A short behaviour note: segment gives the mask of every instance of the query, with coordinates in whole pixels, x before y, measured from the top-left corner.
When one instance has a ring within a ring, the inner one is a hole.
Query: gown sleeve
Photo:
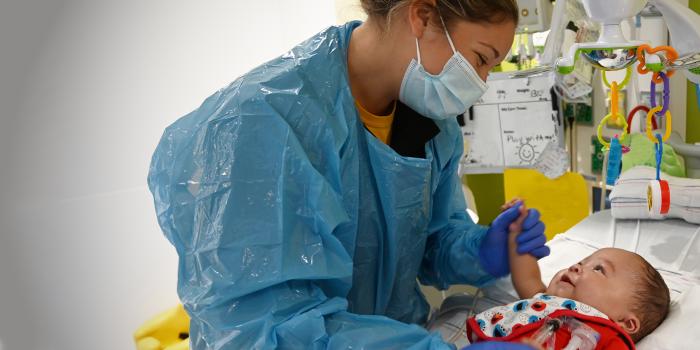
[[[442,290],[454,284],[465,284],[481,286],[493,280],[493,276],[484,271],[481,266],[478,252],[482,241],[487,232],[488,228],[474,223],[466,212],[466,205],[460,179],[458,175],[458,168],[463,150],[463,142],[461,134],[455,133],[454,142],[450,146],[455,147],[446,153],[451,155],[447,164],[441,173],[438,185],[433,197],[433,207],[431,222],[429,226],[430,232],[427,242],[426,249],[419,275],[420,282],[425,285],[430,285]]]

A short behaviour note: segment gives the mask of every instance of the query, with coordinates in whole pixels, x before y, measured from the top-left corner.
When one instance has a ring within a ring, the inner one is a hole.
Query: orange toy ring
[[[666,52],[666,59],[669,61],[674,61],[678,58],[678,54],[676,50],[672,47],[668,46],[659,46],[652,49],[649,45],[643,44],[638,47],[637,52],[637,58],[640,63],[637,67],[638,73],[642,74],[646,74],[651,71],[646,67],[645,52],[649,54],[653,54],[664,51]],[[663,79],[659,76],[658,72],[654,72],[652,79],[655,83],[659,84],[663,83]],[[671,70],[666,73],[669,78],[676,72]]]

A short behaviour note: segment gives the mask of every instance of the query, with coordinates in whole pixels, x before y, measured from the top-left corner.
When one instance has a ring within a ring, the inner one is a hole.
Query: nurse
[[[417,282],[443,289],[455,284],[483,285],[508,273],[507,227],[519,214],[517,207],[503,213],[487,228],[469,220],[457,170],[464,146],[456,116],[463,113],[485,92],[487,73],[504,58],[512,42],[518,15],[515,0],[362,0],[369,20],[326,29],[279,57],[259,66],[208,98],[199,108],[167,127],[152,160],[148,181],[154,197],[160,227],[179,253],[178,293],[192,319],[190,332],[192,349],[257,349],[261,348],[326,349],[450,349],[439,337],[418,326],[427,320],[429,309]],[[549,254],[538,212],[530,209],[518,251],[540,257]],[[471,349],[530,349],[520,344],[474,344]]]

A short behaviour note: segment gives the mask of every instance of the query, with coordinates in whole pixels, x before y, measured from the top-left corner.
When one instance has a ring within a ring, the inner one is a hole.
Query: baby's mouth
[[[575,286],[575,285],[571,280],[567,274],[563,274],[560,280],[560,282],[562,282],[567,283],[573,286]]]

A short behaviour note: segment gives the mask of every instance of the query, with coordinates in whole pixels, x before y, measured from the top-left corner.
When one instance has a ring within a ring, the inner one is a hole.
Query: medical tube
[[[573,318],[567,318],[565,322],[566,327],[571,330],[571,337],[568,343],[563,350],[593,350],[595,349],[600,338],[600,334],[592,328]]]
[[[549,350],[554,348],[554,344],[556,337],[556,331],[561,327],[562,323],[561,319],[550,318],[546,317],[543,324],[540,328],[531,338],[535,343],[539,345],[546,344],[545,350]]]

